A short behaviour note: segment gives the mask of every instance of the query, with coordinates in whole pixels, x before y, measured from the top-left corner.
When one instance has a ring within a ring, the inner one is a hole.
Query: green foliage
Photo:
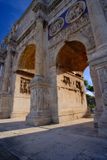
[[[87,88],[88,85],[88,81],[86,80],[84,80],[84,83]]]
[[[91,92],[94,92],[94,90],[93,86],[89,85],[88,84],[87,90]]]
[[[95,97],[90,95],[86,94],[87,104],[91,112],[92,112],[96,105],[95,101]],[[92,85],[89,85],[88,81],[86,80],[84,80],[84,85],[85,83],[86,90],[91,91],[89,92],[94,93],[94,89]]]
[[[87,104],[90,109],[91,112],[95,107],[96,105],[95,101],[95,97],[90,95],[86,94]]]
[[[87,90],[93,93],[94,91],[94,89],[92,85],[89,85],[88,81],[86,80],[84,80],[84,83]]]

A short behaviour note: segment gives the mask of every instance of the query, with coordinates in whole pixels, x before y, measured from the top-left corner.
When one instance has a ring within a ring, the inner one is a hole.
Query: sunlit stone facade
[[[83,71],[89,65],[95,92],[96,102],[96,108],[94,122],[98,129],[100,135],[107,136],[107,4],[106,0],[61,0],[63,1],[57,0],[33,0],[30,6],[13,27],[10,33],[4,40],[0,48],[0,118],[6,118],[26,116],[26,122],[31,125],[37,126],[52,123],[57,123],[77,119],[85,116],[87,112],[87,106],[84,88]]]

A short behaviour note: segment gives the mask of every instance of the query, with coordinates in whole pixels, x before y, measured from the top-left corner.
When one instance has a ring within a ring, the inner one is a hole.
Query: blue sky
[[[0,41],[2,40],[4,36],[6,36],[8,32],[9,32],[12,25],[13,24],[17,21],[17,20],[22,14],[31,2],[33,0],[0,0]]]
[[[91,86],[92,82],[90,75],[90,71],[89,67],[87,67],[84,72],[84,77],[87,81],[88,79],[88,81]]]
[[[10,30],[12,25],[19,19],[22,14],[26,9],[32,1],[33,0],[0,0],[0,42],[1,42],[3,38],[7,35]],[[86,78],[90,84],[92,83],[91,80],[89,73],[89,68],[87,68],[84,73],[85,80]]]

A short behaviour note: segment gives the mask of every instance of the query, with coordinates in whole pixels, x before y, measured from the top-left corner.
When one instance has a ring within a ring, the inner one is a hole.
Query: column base
[[[26,123],[33,126],[37,126],[46,125],[51,123],[50,109],[49,100],[49,88],[48,84],[43,76],[37,75],[36,75],[32,81],[31,84],[31,108],[30,112],[26,118]]]
[[[0,96],[0,119],[5,119],[10,118],[11,114],[10,116],[11,112],[11,95],[10,95],[7,93],[1,93]]]
[[[100,109],[100,110],[95,111],[94,120],[94,126],[95,128],[99,128],[99,121],[103,112],[104,111]]]
[[[47,112],[49,111],[42,111],[40,112],[33,113],[35,112],[33,112],[29,114],[26,118],[26,123],[32,126],[40,126],[47,125],[51,123],[51,120],[49,119],[51,119],[49,115],[51,114]]]
[[[107,138],[107,110],[105,110],[102,114],[102,115],[98,124],[99,128],[98,129],[99,136]]]

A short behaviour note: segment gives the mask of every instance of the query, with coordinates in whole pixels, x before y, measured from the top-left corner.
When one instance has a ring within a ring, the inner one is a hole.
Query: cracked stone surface
[[[82,119],[76,120],[72,122],[67,123],[50,125],[46,126],[37,127],[33,127],[26,125],[24,119],[10,119],[6,120],[0,120],[0,160],[107,160],[107,139],[101,138],[103,137],[98,137],[98,133],[97,132],[93,127],[92,119]]]

